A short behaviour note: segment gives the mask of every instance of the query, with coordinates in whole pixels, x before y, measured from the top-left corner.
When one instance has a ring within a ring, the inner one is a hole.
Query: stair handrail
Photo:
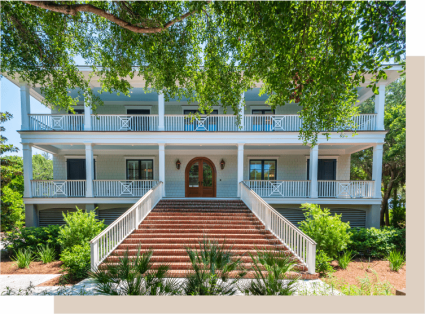
[[[163,182],[161,180],[132,206],[111,224],[90,241],[91,253],[91,267],[92,271],[96,271],[99,265],[131,234],[146,217],[162,198],[163,192]]]
[[[256,216],[265,226],[270,231],[307,267],[309,274],[315,274],[316,242],[312,239],[279,213],[250,188],[249,188],[245,182],[240,182],[240,191],[241,199]]]

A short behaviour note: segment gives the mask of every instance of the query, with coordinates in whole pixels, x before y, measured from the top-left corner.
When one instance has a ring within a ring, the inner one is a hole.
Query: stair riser
[[[159,220],[180,221],[201,221],[205,220],[212,221],[210,220],[217,221],[246,221],[250,222],[254,221],[256,222],[259,220],[254,217],[248,217],[226,216],[221,216],[209,215],[201,216],[185,215],[187,216],[178,215],[172,216],[174,215],[159,215],[157,216],[149,216],[143,221],[155,221]]]
[[[152,256],[151,261],[153,263],[163,263],[167,264],[172,263],[190,263],[190,259],[187,255],[185,256],[157,256],[159,257]],[[240,259],[241,263],[253,263],[253,260],[248,255],[247,257],[235,256],[235,257],[231,259],[234,261]],[[121,257],[117,256],[111,256],[113,257],[109,257],[104,261],[107,263],[118,263]],[[129,256],[132,260],[136,258],[135,256]],[[296,260],[294,257],[292,260]]]
[[[156,238],[154,239],[163,238],[167,238],[167,237],[175,239],[184,239],[191,238],[204,239],[205,236],[207,239],[218,238],[224,238],[222,239],[229,238],[235,239],[260,240],[271,240],[276,239],[272,235],[254,234],[228,234],[224,233],[220,234],[209,234],[209,235],[201,233],[186,233],[182,234],[150,233],[133,233],[128,238],[132,239],[136,239],[143,240],[149,238]]]
[[[139,249],[139,245],[141,249],[147,249],[147,250],[151,249],[155,250],[156,249],[185,249],[186,245],[180,244],[157,244],[159,243],[151,244],[131,244],[123,243],[118,246],[118,249]],[[269,249],[273,249],[274,250],[278,249],[285,250],[284,246],[268,245],[262,245],[242,244],[238,244],[232,245],[226,244],[222,246],[226,249],[243,250]],[[190,244],[186,246],[188,246],[193,249],[198,249],[201,247],[197,244]]]
[[[194,244],[203,243],[203,238],[188,239],[190,238],[182,239],[170,239],[172,238],[167,239],[161,238],[163,239],[140,239],[128,238],[121,243],[127,244],[131,244],[135,243],[136,244],[140,243],[145,244],[154,244],[158,243],[167,244],[183,244],[181,245],[190,244]],[[222,238],[214,239],[212,238],[208,241],[215,242],[221,244],[225,243],[228,244],[246,244],[261,245],[276,244],[280,244],[281,242],[277,240],[269,240],[247,239],[226,239]]]
[[[188,257],[187,253],[185,249],[175,249],[163,250],[157,249],[159,250],[154,250],[152,255],[153,257],[158,256],[172,256],[181,257],[181,256]],[[252,250],[232,250],[233,256],[249,256],[249,253],[256,255],[258,251]],[[123,249],[116,249],[111,256],[124,256],[127,250]],[[137,249],[128,250],[128,256],[136,256],[138,251]],[[290,251],[286,250],[278,250],[274,251],[283,253],[288,256],[292,256],[293,255]],[[141,249],[140,254],[145,253],[150,251],[146,249]]]
[[[182,225],[184,224],[179,225],[175,224],[143,224],[139,226],[139,230],[154,229],[170,229],[168,228],[179,229],[179,228],[184,229],[201,230],[204,229],[230,229],[228,225],[206,225],[192,224],[194,225],[186,224]],[[242,227],[246,228],[244,229],[264,230],[265,228],[264,226],[258,225],[247,225]]]
[[[256,221],[236,221],[222,220],[207,220],[209,219],[201,220],[168,220],[162,219],[164,220],[144,220],[140,225],[140,226],[149,225],[161,225],[165,224],[172,225],[200,225],[198,224],[207,225],[218,225],[241,226],[261,226],[261,223]]]
[[[218,229],[200,228],[199,230],[191,229],[157,229],[151,228],[153,229],[139,229],[135,230],[133,234],[148,234],[146,233],[155,234],[168,234],[181,233],[179,234],[200,233],[208,235],[212,234],[236,234],[259,235],[271,235],[270,231],[264,229],[260,230],[256,229]]]

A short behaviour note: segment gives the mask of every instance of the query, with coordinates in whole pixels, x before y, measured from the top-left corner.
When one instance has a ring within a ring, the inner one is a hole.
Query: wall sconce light
[[[178,159],[176,162],[176,167],[179,171],[181,163]]]
[[[221,167],[222,171],[223,170],[225,166],[225,162],[223,158],[220,163]]]

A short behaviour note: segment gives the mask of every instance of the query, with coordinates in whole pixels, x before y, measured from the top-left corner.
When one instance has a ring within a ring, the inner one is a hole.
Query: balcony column
[[[94,169],[93,152],[92,143],[85,143],[86,166],[86,197],[93,197],[93,187],[94,173]]]
[[[164,198],[165,196],[165,144],[161,143],[158,144],[159,152],[159,181],[162,181],[163,183],[163,189],[162,194]]]
[[[30,128],[30,123],[29,114],[31,113],[30,106],[30,96],[29,92],[30,88],[27,84],[22,83],[20,87],[21,108],[21,130],[29,130]]]
[[[375,96],[375,113],[377,114],[376,121],[376,130],[383,130],[385,129],[384,122],[385,99],[385,85],[380,85],[379,88],[379,94]]]
[[[372,175],[372,179],[375,183],[374,192],[374,197],[377,198],[382,198],[381,190],[382,172],[383,147],[383,144],[379,144],[373,147],[373,156]]]
[[[23,148],[23,163],[24,185],[24,195],[22,195],[26,198],[31,198],[32,196],[31,183],[32,178],[33,180],[32,159],[32,146],[29,144],[22,144]]]
[[[243,174],[244,150],[244,144],[240,143],[236,145],[238,145],[237,168],[237,175],[238,193],[238,197],[240,197],[241,196],[240,183],[241,182],[245,179],[243,178]]]
[[[244,91],[241,95],[241,98],[238,107],[240,110],[239,115],[241,120],[240,122],[240,126],[239,131],[244,131]]]
[[[313,198],[318,198],[318,183],[317,179],[318,175],[318,144],[316,144],[316,145],[310,148],[310,160],[309,164],[310,184],[310,197]]]
[[[163,131],[165,130],[164,115],[165,110],[164,107],[165,103],[164,98],[164,94],[162,93],[158,93],[158,131]]]
[[[84,106],[84,130],[87,131],[91,131],[92,129],[91,118],[92,112],[91,103],[91,99],[90,95],[86,94],[85,93]]]

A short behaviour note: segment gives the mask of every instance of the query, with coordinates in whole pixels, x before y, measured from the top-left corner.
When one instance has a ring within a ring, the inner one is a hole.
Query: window
[[[274,114],[274,110],[252,110],[252,114],[261,114],[265,115]]]
[[[126,164],[127,180],[153,180],[153,160],[127,160]]]
[[[275,180],[277,179],[276,172],[276,164],[277,164],[276,160],[250,160],[249,177],[250,180]]]
[[[319,159],[318,162],[318,175],[317,179],[320,180],[336,180],[336,176],[337,160],[335,159]],[[307,180],[310,180],[310,159],[307,159]]]
[[[74,108],[75,115],[76,114],[84,114],[84,109],[76,109]],[[70,111],[68,111],[68,114],[74,114]]]

